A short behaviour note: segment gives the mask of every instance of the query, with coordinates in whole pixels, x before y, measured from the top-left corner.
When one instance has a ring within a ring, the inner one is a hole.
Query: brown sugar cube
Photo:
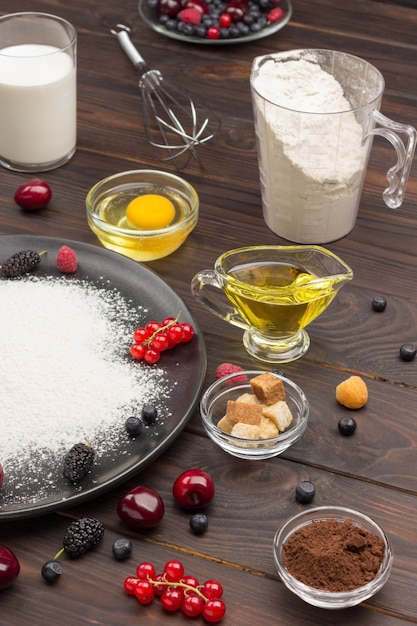
[[[264,373],[257,376],[250,381],[253,392],[259,401],[267,405],[273,404],[279,400],[284,400],[286,396],[284,386],[282,380],[276,376],[270,373]]]
[[[227,434],[231,434],[232,430],[234,424],[230,421],[226,414],[225,416],[221,418],[217,424],[217,427]]]
[[[262,417],[260,428],[260,439],[267,439],[272,438],[278,436],[279,430],[275,423],[270,419],[266,417]]]
[[[260,404],[260,402],[254,394],[250,393],[245,393],[241,395],[236,399],[236,402],[244,402],[254,404]]]
[[[279,431],[282,432],[292,423],[293,417],[291,412],[286,402],[281,400],[271,405],[262,407],[262,412],[265,417],[273,421],[276,425]]]
[[[252,440],[259,439],[261,434],[259,426],[239,422],[234,425],[232,430],[231,435],[244,439]]]
[[[258,426],[260,424],[262,417],[262,406],[259,404],[231,401],[227,401],[227,410],[226,415],[230,422],[234,424],[239,422]]]

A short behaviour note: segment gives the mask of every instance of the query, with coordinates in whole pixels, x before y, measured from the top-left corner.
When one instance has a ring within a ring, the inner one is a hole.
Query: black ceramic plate
[[[260,31],[236,38],[211,40],[211,39],[185,35],[179,32],[170,30],[160,23],[157,18],[155,9],[151,9],[148,5],[146,0],[139,0],[138,8],[139,14],[146,24],[157,32],[170,38],[185,42],[197,44],[219,45],[236,44],[244,43],[254,41],[271,35],[284,28],[291,18],[292,14],[292,6],[290,0],[282,0],[278,6],[282,8],[285,13],[283,19],[278,22],[270,24]]]
[[[71,246],[77,253],[79,264],[76,277],[106,289],[115,289],[134,306],[146,306],[150,319],[161,320],[168,315],[174,315],[181,310],[181,321],[188,321],[194,326],[195,335],[191,343],[180,345],[161,356],[168,381],[175,385],[166,401],[171,415],[169,420],[160,426],[154,436],[139,437],[135,439],[124,436],[108,458],[102,456],[91,474],[84,480],[81,487],[74,487],[62,478],[62,469],[56,467],[56,481],[50,494],[41,489],[38,500],[39,476],[31,476],[29,468],[21,467],[21,480],[24,484],[25,494],[20,493],[16,503],[8,490],[7,479],[0,491],[0,521],[35,516],[66,507],[94,498],[137,473],[159,456],[181,432],[199,402],[206,371],[206,353],[201,333],[194,318],[182,300],[159,276],[148,268],[118,254],[92,245],[46,237],[14,236],[0,236],[0,263],[16,252],[23,249],[48,250],[47,255],[36,271],[36,275],[59,276],[55,263],[57,249],[64,244]],[[45,466],[45,475],[52,470]],[[2,367],[7,366],[7,361],[3,360]],[[1,452],[1,430],[0,426],[0,456]],[[0,425],[1,420],[1,399],[0,395]]]

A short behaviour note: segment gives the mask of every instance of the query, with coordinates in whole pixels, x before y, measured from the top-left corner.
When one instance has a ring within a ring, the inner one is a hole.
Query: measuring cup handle
[[[416,146],[416,129],[412,126],[396,122],[388,118],[375,109],[371,114],[373,119],[379,126],[368,132],[366,136],[371,135],[378,135],[384,137],[394,146],[397,156],[397,163],[387,171],[387,179],[390,186],[384,190],[382,195],[387,206],[394,209],[400,207],[403,201],[408,178]],[[399,134],[405,135],[405,142],[400,138]]]
[[[248,324],[243,320],[234,308],[224,301],[222,301],[219,292],[224,293],[214,270],[207,269],[201,271],[195,275],[191,282],[191,293],[204,307],[225,321],[240,328],[247,329],[249,328]]]

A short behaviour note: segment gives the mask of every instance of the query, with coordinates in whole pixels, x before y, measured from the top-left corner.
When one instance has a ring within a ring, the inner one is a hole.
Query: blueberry
[[[201,513],[198,513],[193,515],[190,519],[190,527],[193,532],[198,535],[203,534],[207,530],[208,526],[208,519],[206,515]]]
[[[115,558],[119,561],[123,561],[127,559],[131,556],[133,550],[133,546],[131,540],[126,538],[122,538],[115,540],[112,546],[112,551]]]
[[[125,423],[125,428],[128,434],[133,437],[137,436],[141,434],[143,428],[143,424],[139,418],[135,416],[128,417]]]
[[[341,418],[338,422],[338,428],[341,434],[345,436],[352,436],[356,429],[356,422],[354,418],[349,416],[346,416]]]
[[[61,563],[56,560],[51,560],[43,564],[41,571],[42,577],[49,583],[55,583],[61,575],[63,571]]]
[[[410,361],[414,359],[416,355],[417,351],[416,347],[412,344],[403,344],[400,348],[400,358],[404,361]]]
[[[296,498],[299,502],[304,503],[310,503],[313,499],[315,495],[315,487],[313,483],[309,481],[302,481],[297,484],[296,489]]]
[[[385,310],[387,303],[385,297],[381,296],[375,296],[372,301],[372,307],[374,311],[378,312],[382,312]]]
[[[145,404],[142,409],[142,418],[144,422],[148,425],[149,425],[155,422],[157,418],[157,410],[154,405],[149,404]]]

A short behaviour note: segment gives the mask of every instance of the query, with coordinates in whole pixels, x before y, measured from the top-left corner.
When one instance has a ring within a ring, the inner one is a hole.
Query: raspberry
[[[367,403],[368,397],[368,390],[366,384],[362,378],[358,376],[352,376],[336,386],[336,400],[344,406],[350,409],[358,409],[362,407]]]
[[[64,244],[58,251],[56,259],[56,262],[58,270],[63,273],[70,274],[75,273],[77,269],[77,256],[74,250]]]
[[[77,558],[93,548],[102,538],[104,533],[104,527],[102,523],[95,518],[90,518],[86,517],[75,521],[68,527],[63,540],[63,548],[70,558]]]
[[[279,21],[284,17],[284,13],[283,9],[279,7],[275,7],[268,12],[267,19],[269,23],[275,23]]]
[[[229,363],[223,363],[218,366],[215,372],[215,378],[218,380],[230,374],[243,371],[242,367]],[[233,378],[231,382],[235,383],[240,382],[245,382],[247,379],[247,375],[237,376]]]
[[[201,12],[197,9],[191,8],[187,8],[182,10],[178,13],[178,18],[182,21],[188,24],[196,25],[201,22]]]

